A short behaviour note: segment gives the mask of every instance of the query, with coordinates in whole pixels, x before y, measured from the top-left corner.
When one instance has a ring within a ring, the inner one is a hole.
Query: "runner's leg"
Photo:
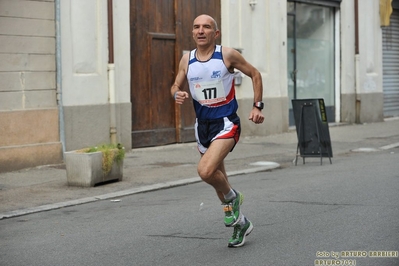
[[[223,175],[228,183],[229,183],[227,174],[225,169],[224,162],[225,161],[222,161],[218,168],[218,170],[220,170],[223,174]],[[223,204],[225,201],[223,193],[219,192],[221,191],[216,191],[218,197]],[[229,186],[231,187],[230,183]]]
[[[240,206],[243,200],[243,196],[240,192],[233,191],[228,181],[223,161],[227,155],[235,145],[235,140],[230,138],[231,139],[217,139],[213,141],[206,152],[202,156],[198,165],[198,172],[202,180],[213,186],[219,198],[224,206],[223,209],[225,214],[224,223],[226,227],[235,226],[241,217]]]
[[[224,159],[235,145],[235,140],[232,138],[228,139],[217,139],[213,141],[207,150],[202,156],[198,164],[198,173],[202,180],[214,187],[217,193],[219,198],[223,198],[222,203],[224,200],[223,195],[227,195],[230,191],[231,187],[227,179],[226,173],[223,161]]]

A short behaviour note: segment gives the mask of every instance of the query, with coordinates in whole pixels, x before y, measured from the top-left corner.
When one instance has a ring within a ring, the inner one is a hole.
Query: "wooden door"
[[[131,91],[132,113],[132,148],[162,145],[171,143],[195,141],[193,128],[195,117],[191,100],[180,106],[175,104],[170,94],[170,87],[173,83],[180,59],[184,51],[188,51],[196,47],[192,37],[192,21],[198,15],[205,13],[214,16],[220,26],[220,1],[210,0],[203,1],[189,0],[130,0],[131,46]]]

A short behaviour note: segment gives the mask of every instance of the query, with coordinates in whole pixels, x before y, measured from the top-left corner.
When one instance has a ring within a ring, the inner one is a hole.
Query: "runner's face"
[[[219,34],[219,31],[215,29],[215,26],[211,18],[207,16],[199,16],[194,20],[193,27],[193,32],[192,30],[194,41],[195,41],[197,45],[205,46],[210,44],[213,45],[215,41]]]

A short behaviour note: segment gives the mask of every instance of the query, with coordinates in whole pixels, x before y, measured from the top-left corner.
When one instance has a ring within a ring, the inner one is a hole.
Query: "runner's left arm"
[[[239,70],[246,75],[251,78],[253,86],[254,96],[254,102],[262,102],[263,94],[263,89],[262,78],[260,73],[255,67],[245,60],[245,59],[239,52],[234,49],[226,47],[223,47],[223,52],[226,65],[231,72],[235,68]],[[249,116],[249,120],[252,120],[255,124],[263,123],[264,117],[260,109],[253,107],[251,111]]]

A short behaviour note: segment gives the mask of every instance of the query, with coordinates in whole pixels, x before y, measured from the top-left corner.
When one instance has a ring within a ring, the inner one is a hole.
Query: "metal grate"
[[[399,116],[399,9],[394,9],[390,19],[390,26],[382,28],[383,46],[383,79],[384,101],[384,116],[387,117],[395,116]]]

